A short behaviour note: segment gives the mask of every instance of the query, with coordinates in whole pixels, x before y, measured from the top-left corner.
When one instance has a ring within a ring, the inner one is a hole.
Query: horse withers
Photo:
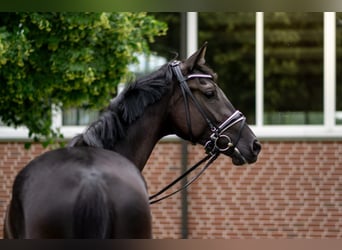
[[[261,147],[255,136],[246,123],[246,119],[241,112],[236,110],[216,83],[216,75],[205,63],[206,44],[184,61],[173,61],[164,65],[158,70],[128,85],[122,93],[111,101],[105,112],[81,134],[73,138],[67,147],[50,151],[34,159],[19,172],[14,181],[12,195],[5,220],[5,238],[152,238],[150,206],[146,183],[141,173],[156,143],[165,135],[175,134],[194,143],[203,144],[208,155],[216,155],[223,154],[231,157],[234,164],[239,165],[256,162]]]

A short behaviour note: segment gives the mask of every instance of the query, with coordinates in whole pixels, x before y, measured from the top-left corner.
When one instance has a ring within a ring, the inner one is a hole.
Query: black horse
[[[255,162],[261,147],[254,134],[245,122],[245,117],[235,109],[216,83],[216,75],[205,63],[206,44],[183,62],[175,61],[168,63],[153,73],[129,85],[119,96],[112,100],[105,112],[81,134],[72,139],[68,147],[47,152],[31,161],[16,177],[13,187],[12,198],[7,211],[4,230],[6,238],[151,238],[151,218],[147,186],[141,173],[156,143],[165,135],[175,134],[187,140],[204,145],[209,155],[217,155],[221,153],[230,156],[235,165]]]

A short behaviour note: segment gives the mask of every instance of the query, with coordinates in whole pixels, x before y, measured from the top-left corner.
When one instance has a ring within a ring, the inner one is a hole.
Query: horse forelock
[[[105,111],[101,114],[100,118],[91,124],[77,141],[83,140],[84,144],[89,146],[106,148],[107,149],[112,149],[116,141],[126,136],[127,128],[142,115],[147,107],[159,101],[171,88],[172,72],[170,66],[166,64],[156,71],[127,85],[127,86],[120,95],[113,99]],[[78,143],[73,142],[71,146],[76,146]]]

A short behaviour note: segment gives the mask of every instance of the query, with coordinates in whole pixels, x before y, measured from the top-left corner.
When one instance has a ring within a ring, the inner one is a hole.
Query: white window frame
[[[264,97],[264,81],[263,77],[264,67],[264,16],[263,12],[257,12],[256,15],[256,124],[251,126],[257,136],[264,139],[342,139],[342,126],[336,125],[335,115],[336,115],[336,12],[324,12],[324,77],[323,81],[324,87],[324,91],[323,95],[324,101],[324,121],[323,125],[263,125],[264,105],[263,106]]]
[[[303,139],[308,140],[313,139],[342,140],[342,125],[336,125],[336,31],[336,12],[324,12],[324,77],[323,81],[324,87],[324,91],[323,95],[324,101],[324,123],[321,125],[263,125],[264,115],[264,12],[256,12],[256,57],[256,83],[256,111],[256,123],[250,127],[260,139],[269,140],[299,140]],[[187,56],[194,52],[198,46],[198,12],[188,12],[187,15]],[[53,121],[53,126],[60,129],[66,139],[71,138],[77,134],[82,133],[86,128],[86,126],[62,126],[62,112],[54,112]],[[28,140],[28,129],[20,127],[16,129],[8,127],[0,127],[0,140]],[[170,139],[177,138],[171,135]]]

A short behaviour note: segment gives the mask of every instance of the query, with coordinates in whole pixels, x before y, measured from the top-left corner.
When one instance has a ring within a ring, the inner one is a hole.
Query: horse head
[[[252,131],[246,122],[246,118],[240,111],[236,110],[217,83],[217,75],[206,65],[205,56],[207,44],[204,44],[200,49],[184,61],[175,61],[171,63],[173,78],[176,83],[175,92],[170,110],[170,116],[172,121],[174,132],[179,136],[194,143],[198,143],[204,146],[208,154],[224,154],[231,157],[234,164],[237,165],[249,164],[255,162],[261,149],[261,145]]]

